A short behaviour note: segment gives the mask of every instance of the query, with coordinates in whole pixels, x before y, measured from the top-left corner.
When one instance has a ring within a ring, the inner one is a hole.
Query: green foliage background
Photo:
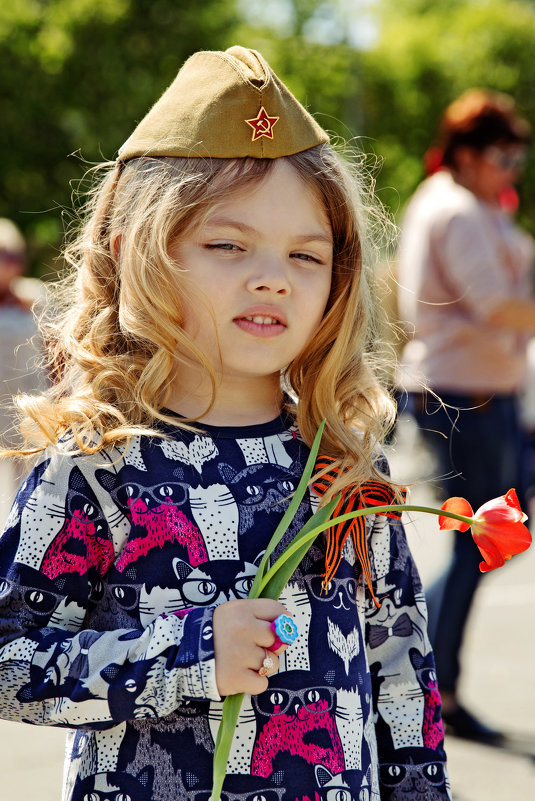
[[[237,42],[260,50],[300,99],[314,111],[322,125],[348,141],[356,137],[360,147],[379,156],[383,164],[376,183],[382,201],[397,215],[422,176],[422,155],[432,141],[438,115],[452,99],[469,86],[484,86],[512,93],[522,113],[535,125],[535,3],[530,0],[264,0],[202,0],[42,0],[11,0],[0,5],[0,215],[14,218],[29,239],[34,274],[51,275],[71,203],[71,192],[91,163],[112,159],[137,122],[172,79],[181,63],[197,49],[223,49]],[[530,163],[521,186],[521,223],[535,231],[535,170]],[[378,34],[365,46],[359,45],[359,33],[372,23]]]

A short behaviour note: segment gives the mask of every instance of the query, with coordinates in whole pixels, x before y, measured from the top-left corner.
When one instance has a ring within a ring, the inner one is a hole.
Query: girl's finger
[[[267,677],[278,671],[279,664],[279,660],[276,654],[272,652],[267,649],[264,649],[264,655],[262,663],[257,671],[258,675]]]

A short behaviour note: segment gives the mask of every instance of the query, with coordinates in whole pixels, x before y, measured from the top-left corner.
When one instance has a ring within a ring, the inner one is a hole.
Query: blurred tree
[[[366,78],[362,98],[365,116],[365,131],[374,141],[375,150],[385,159],[379,179],[383,201],[395,210],[401,207],[423,176],[422,155],[432,143],[440,114],[448,104],[465,89],[476,86],[507,92],[514,97],[522,114],[535,126],[535,3],[529,0],[379,0],[377,7],[380,34],[377,43],[364,54]],[[535,227],[535,166],[530,163],[521,187],[521,221],[533,231]]]
[[[69,154],[78,153],[90,163],[115,157],[116,151],[162,90],[170,83],[181,63],[197,49],[222,49],[233,43],[229,38],[237,20],[234,0],[152,0],[12,0],[0,4],[0,93],[2,111],[0,129],[0,216],[12,217],[28,236],[35,266],[44,262],[44,270],[50,273],[54,252],[46,243],[57,249],[62,233],[61,209],[71,207],[69,183],[82,177],[84,166],[76,156],[68,158]]]
[[[61,237],[61,208],[70,208],[69,182],[81,178],[85,164],[73,152],[90,162],[112,158],[135,124],[176,73],[177,68],[194,50],[226,47],[237,42],[260,50],[290,87],[316,113],[322,126],[349,141],[357,137],[363,149],[377,154],[385,162],[377,180],[381,199],[397,213],[422,177],[422,156],[432,141],[438,117],[446,105],[463,90],[476,84],[512,93],[526,117],[535,124],[535,3],[530,0],[205,0],[201,5],[195,0],[14,0],[0,4],[0,92],[2,113],[0,129],[0,216],[12,216],[28,235],[38,264],[43,261],[50,272],[53,253],[45,250],[45,242],[57,248]],[[522,222],[535,228],[535,166],[530,163],[522,189]]]

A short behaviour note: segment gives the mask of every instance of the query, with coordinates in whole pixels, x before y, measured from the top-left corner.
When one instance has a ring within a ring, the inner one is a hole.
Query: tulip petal
[[[473,511],[471,506],[466,499],[459,497],[451,497],[442,505],[441,509],[446,512],[451,512],[468,517],[473,517]],[[446,516],[439,516],[439,528],[442,530],[448,530],[455,529],[462,532],[466,531],[471,527],[469,523],[453,519]]]
[[[520,522],[524,523],[529,517],[522,511],[515,489],[510,489],[504,497],[507,504],[511,507],[517,510],[520,516]]]
[[[472,528],[472,536],[485,561],[480,564],[480,569],[484,572],[500,567],[503,563],[514,555],[523,552],[530,546],[532,539],[530,531],[522,522],[527,519],[520,506],[515,490],[511,489],[505,496],[501,496],[486,503],[477,510]]]
[[[505,558],[500,549],[494,541],[485,535],[481,535],[476,538],[474,535],[474,540],[484,560],[479,566],[481,572],[488,572],[503,565],[506,557]]]
[[[483,524],[477,523],[472,528],[472,535],[476,543],[479,547],[482,540],[487,542],[492,541],[494,545],[506,560],[514,555],[520,553],[528,549],[532,541],[531,535],[527,527],[520,523],[508,524]]]
[[[506,525],[521,523],[525,517],[519,505],[514,490],[510,490],[507,496],[501,496],[491,500],[482,505],[475,513],[474,518],[486,526],[487,524]]]

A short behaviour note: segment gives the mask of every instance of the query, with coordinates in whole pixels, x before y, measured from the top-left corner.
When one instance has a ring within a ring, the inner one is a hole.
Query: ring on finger
[[[265,649],[265,657],[263,661],[262,665],[258,671],[259,676],[267,676],[270,670],[274,669],[274,662],[273,658],[269,655],[267,650]]]

